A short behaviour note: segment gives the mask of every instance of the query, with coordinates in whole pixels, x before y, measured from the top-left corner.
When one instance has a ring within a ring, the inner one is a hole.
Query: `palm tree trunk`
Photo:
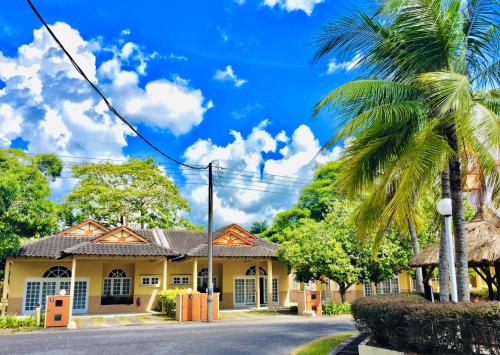
[[[452,215],[455,240],[455,252],[457,280],[458,298],[459,301],[470,301],[469,277],[468,272],[468,261],[467,238],[465,229],[463,197],[461,179],[461,171],[460,162],[458,156],[459,151],[457,138],[454,126],[451,126],[448,132],[448,142],[456,155],[450,158],[449,162],[450,188],[453,214]]]
[[[449,287],[449,264],[447,250],[448,246],[445,229],[444,218],[442,218],[441,229],[441,234],[439,250],[439,263],[438,268],[439,286],[440,302],[448,302],[450,298]],[[442,198],[450,198],[450,192],[449,171],[446,167],[442,174],[441,178]]]
[[[418,238],[414,222],[415,221],[411,220],[409,222],[409,232],[411,237],[413,249],[414,256],[416,256],[419,252],[419,245]],[[416,285],[416,291],[421,294],[424,293],[424,289],[422,272],[422,268],[418,267],[417,266],[415,275]]]

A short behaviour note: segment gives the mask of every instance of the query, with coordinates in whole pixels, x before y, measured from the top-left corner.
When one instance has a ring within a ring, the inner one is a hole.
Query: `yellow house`
[[[73,296],[73,314],[84,314],[142,312],[153,310],[158,307],[158,292],[172,288],[188,288],[205,292],[208,283],[207,256],[207,232],[178,230],[118,228],[110,230],[94,221],[88,220],[56,234],[25,243],[17,254],[7,258],[2,302],[8,314],[32,314],[39,303],[43,309],[46,296],[57,294],[63,289]],[[233,223],[214,232],[213,247],[213,272],[214,292],[220,292],[220,308],[289,306],[289,276],[285,265],[275,258],[277,245],[254,235]]]

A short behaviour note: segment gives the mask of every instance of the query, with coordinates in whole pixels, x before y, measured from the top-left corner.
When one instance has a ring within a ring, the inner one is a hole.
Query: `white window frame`
[[[188,275],[173,275],[172,278],[172,284],[174,285],[178,285],[183,286],[192,284],[191,283],[191,277]],[[180,282],[176,282],[176,279],[180,280],[178,281]],[[183,282],[187,280],[187,282]]]
[[[401,292],[400,285],[399,275],[398,275],[393,276],[393,277],[383,281],[382,283],[377,284],[376,285],[376,294],[378,295],[391,294],[398,294]],[[389,287],[388,286],[389,291],[384,290],[384,286],[386,288],[387,285],[382,285],[383,282],[384,283],[387,282]],[[397,280],[396,285],[393,285],[392,279],[393,280],[395,279]],[[393,291],[397,290],[397,292]]]
[[[159,287],[160,285],[160,276],[156,275],[145,275],[141,276],[141,286],[154,287]],[[152,282],[154,281],[155,278],[156,280],[156,282]],[[148,280],[146,284],[145,280]]]
[[[364,282],[363,285],[363,291],[364,297],[368,297],[373,295],[372,283],[370,282]],[[370,290],[369,291],[369,292],[366,291]]]
[[[42,298],[42,290],[44,282],[56,282],[56,292],[59,293],[61,283],[66,282],[71,282],[71,278],[60,278],[50,277],[48,278],[25,278],[24,285],[22,304],[22,311],[23,315],[33,315],[35,312],[35,310],[26,310],[27,286],[28,282],[39,283],[39,288],[38,302],[41,306],[44,301]],[[75,278],[75,282],[86,282],[85,309],[73,309],[73,314],[82,314],[87,313],[88,309],[88,304],[90,285],[89,278]],[[69,292],[66,294],[69,295]]]
[[[247,289],[247,283],[248,282],[244,281],[244,288],[243,292],[244,298],[244,302],[236,303],[236,280],[238,279],[251,280],[255,280],[255,275],[247,276],[249,275],[243,275],[239,276],[235,276],[233,279],[233,307],[243,307],[254,306],[256,305],[256,301],[255,297],[259,297],[254,292],[255,296],[250,298],[254,298],[253,302],[249,302],[247,298],[248,293],[246,287]],[[280,287],[279,276],[273,276],[273,283],[276,281],[277,290],[276,295],[276,300],[272,304],[276,306],[280,304]],[[263,279],[264,289],[264,301],[265,301],[262,305],[267,304],[267,274],[259,277]],[[256,290],[256,286],[254,283],[254,291]],[[273,294],[273,300],[274,298],[274,292]]]
[[[131,279],[130,277],[104,277],[103,281],[102,295],[105,297],[113,297],[130,296],[131,294],[131,290],[132,286]],[[109,294],[105,294],[104,290],[104,286],[107,280],[110,280],[110,292]],[[122,282],[127,280],[129,281],[128,293],[124,293],[123,291],[124,287],[124,282]],[[115,293],[114,288],[115,290],[115,284],[119,281],[120,285],[119,286],[119,293]]]

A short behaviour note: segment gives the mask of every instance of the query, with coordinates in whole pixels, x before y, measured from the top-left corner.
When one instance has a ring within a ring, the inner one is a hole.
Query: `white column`
[[[272,282],[273,278],[272,263],[272,259],[268,259],[267,262],[267,305],[269,310],[273,310],[273,284]]]
[[[198,270],[197,272],[198,267],[197,266],[198,262],[197,258],[193,258],[193,262],[192,279],[192,286],[193,292],[196,292],[198,288],[197,276]]]
[[[255,282],[256,300],[256,308],[259,308],[260,306],[260,266],[258,261],[256,262],[255,271]]]
[[[70,295],[69,316],[69,322],[73,321],[72,320],[73,311],[73,307],[75,288],[76,267],[76,256],[73,256],[72,263],[71,275],[70,286]]]
[[[2,304],[1,315],[4,316],[6,315],[7,302],[9,283],[10,270],[11,262],[7,259],[5,267],[4,280],[2,297],[1,302]]]
[[[167,271],[168,273],[167,265],[168,261],[166,257],[163,262],[163,272],[162,289],[163,291],[167,290]]]

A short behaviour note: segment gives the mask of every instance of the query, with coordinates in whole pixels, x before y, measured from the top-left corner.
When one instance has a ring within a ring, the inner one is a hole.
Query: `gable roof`
[[[169,230],[159,229],[141,229],[120,227],[100,236],[67,234],[56,234],[31,241],[23,244],[15,256],[59,258],[71,255],[118,256],[161,256],[178,259],[193,257],[203,257],[208,255],[208,236],[206,231]],[[233,258],[246,257],[276,257],[277,244],[268,241],[255,236],[249,237],[238,228],[231,225],[218,230],[214,234],[213,257],[228,257]],[[232,235],[245,244],[215,243],[216,239]],[[134,240],[123,240],[119,238],[107,239],[113,236],[120,235],[123,231],[127,238],[131,236]]]
[[[93,220],[89,219],[84,221],[66,229],[58,233],[60,235],[82,235],[99,236],[109,232],[109,229],[100,224]]]
[[[228,230],[230,231],[227,231],[223,234],[213,240],[213,245],[221,245],[234,246],[238,245],[239,246],[252,246],[255,244],[254,243],[238,234],[234,233],[232,230]]]
[[[141,243],[146,244],[150,243],[149,241],[127,228],[123,226],[112,230],[105,234],[92,240],[92,243],[124,243],[128,244],[135,243]]]

